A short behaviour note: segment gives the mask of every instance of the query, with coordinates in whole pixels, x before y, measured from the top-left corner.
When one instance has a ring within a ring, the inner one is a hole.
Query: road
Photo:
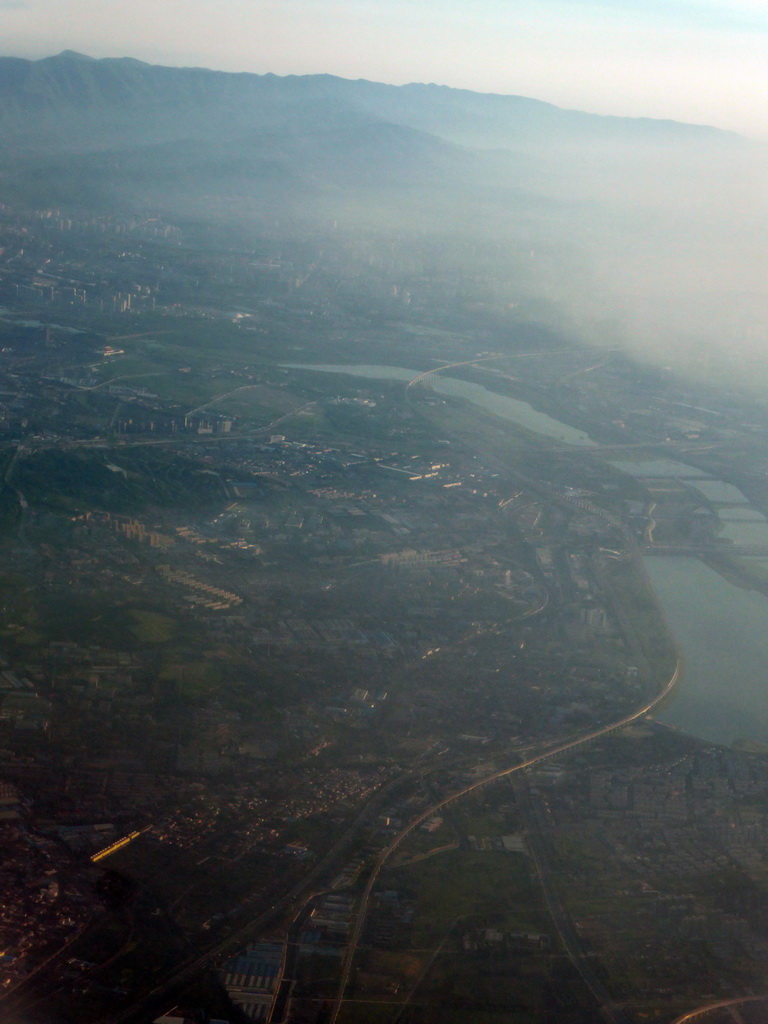
[[[494,771],[430,806],[407,825],[378,856],[364,890],[345,956],[342,973],[330,1018],[328,1024],[335,1024],[340,1010],[348,983],[354,959],[364,925],[371,894],[381,871],[393,853],[410,834],[424,821],[455,801],[498,779],[537,765],[548,759],[556,757],[626,726],[642,718],[668,697],[682,673],[682,663],[678,661],[671,677],[660,693],[644,706],[619,720],[557,745],[512,766]]]
[[[508,355],[501,353],[492,354],[472,359],[439,366],[419,374],[406,384],[406,390],[426,381],[432,376],[440,374],[447,370],[467,366],[472,366],[485,361],[508,358]]]
[[[301,934],[306,927],[313,912],[315,899],[323,893],[315,893],[300,907],[289,926],[283,948],[283,955],[278,976],[275,996],[266,1022],[282,1021],[287,1011],[290,994],[294,983],[296,963],[298,959]]]
[[[537,872],[548,911],[568,956],[578,971],[583,981],[592,994],[609,1024],[631,1024],[630,1020],[621,1010],[614,1006],[612,998],[594,971],[594,962],[585,956],[579,936],[552,880],[548,865],[550,859],[546,848],[545,831],[542,827],[540,810],[532,801],[527,789],[520,794],[520,802],[527,827],[527,846]]]
[[[751,1003],[764,1002],[768,1003],[768,994],[758,995],[715,1001],[701,1006],[675,1019],[671,1024],[685,1024],[699,1019],[710,1012],[720,1009],[728,1009]]]
[[[264,927],[272,924],[292,909],[303,909],[313,893],[317,894],[322,878],[338,870],[340,861],[368,818],[377,812],[381,805],[392,797],[393,791],[410,780],[412,772],[402,774],[375,792],[361,811],[336,840],[328,851],[292,889],[259,915],[211,946],[203,953],[179,965],[171,976],[140,997],[132,1004],[110,1019],[109,1024],[143,1024],[151,1018],[150,1013],[157,1015],[172,996],[176,992],[198,972],[209,966],[220,957],[243,947]]]

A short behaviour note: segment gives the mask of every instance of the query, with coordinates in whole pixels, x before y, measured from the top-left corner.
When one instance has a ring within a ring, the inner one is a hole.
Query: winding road
[[[689,1022],[697,1020],[709,1013],[719,1009],[725,1009],[736,1008],[745,1004],[761,1002],[768,1002],[768,994],[763,994],[732,999],[726,999],[709,1003],[690,1011],[674,1020],[671,1024],[685,1024]]]
[[[342,1005],[363,928],[372,891],[384,866],[401,843],[422,823],[450,804],[496,780],[542,763],[550,758],[558,756],[624,727],[644,717],[655,707],[667,698],[683,673],[682,661],[678,660],[673,673],[666,685],[658,695],[642,707],[619,720],[557,745],[512,766],[494,771],[433,804],[411,821],[378,856],[369,877],[362,897],[345,956],[337,993],[328,1024],[335,1024]]]

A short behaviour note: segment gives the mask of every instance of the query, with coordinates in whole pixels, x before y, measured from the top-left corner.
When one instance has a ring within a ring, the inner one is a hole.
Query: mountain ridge
[[[563,108],[542,100],[513,94],[483,93],[431,83],[414,82],[399,86],[362,79],[348,79],[328,74],[279,76],[272,73],[230,72],[196,67],[184,68],[150,64],[130,57],[95,58],[68,50],[39,60],[0,56],[0,129],[16,135],[30,135],[29,117],[54,138],[93,134],[119,137],[121,130],[135,134],[155,131],[204,134],[204,126],[194,119],[216,108],[226,128],[238,129],[279,122],[279,118],[301,121],[302,105],[332,104],[338,112],[355,113],[428,132],[450,141],[481,148],[526,146],[554,134],[564,143],[587,138],[590,142],[635,139],[640,142],[733,140],[740,137],[715,127],[664,119],[619,117]],[[119,115],[116,122],[106,115]]]

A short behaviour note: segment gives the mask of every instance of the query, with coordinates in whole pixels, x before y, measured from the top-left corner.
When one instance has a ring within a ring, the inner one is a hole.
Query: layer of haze
[[[758,0],[398,0],[0,0],[0,32],[4,54],[36,58],[68,48],[97,56],[132,56],[148,62],[278,74],[324,73],[389,82],[429,81],[473,90],[534,96],[563,106],[621,115],[658,117],[710,124],[768,138],[768,110],[762,100],[768,89],[768,5]]]

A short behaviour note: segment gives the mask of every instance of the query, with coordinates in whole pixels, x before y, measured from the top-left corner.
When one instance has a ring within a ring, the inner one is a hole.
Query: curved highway
[[[329,1023],[335,1024],[341,1007],[365,920],[370,896],[382,869],[396,849],[419,825],[453,802],[495,780],[534,766],[550,758],[560,755],[624,727],[646,715],[668,697],[682,673],[682,661],[678,659],[673,674],[661,692],[644,706],[619,720],[575,738],[558,744],[554,747],[507,768],[497,770],[433,804],[409,823],[378,856],[365,888],[346,952],[341,976]]]
[[[695,1009],[675,1019],[671,1024],[685,1024],[688,1022],[694,1021],[713,1011],[720,1009],[728,1009],[733,1008],[750,1003],[763,1002],[768,1002],[768,993],[763,995],[749,996],[731,999],[726,999],[709,1003]]]

